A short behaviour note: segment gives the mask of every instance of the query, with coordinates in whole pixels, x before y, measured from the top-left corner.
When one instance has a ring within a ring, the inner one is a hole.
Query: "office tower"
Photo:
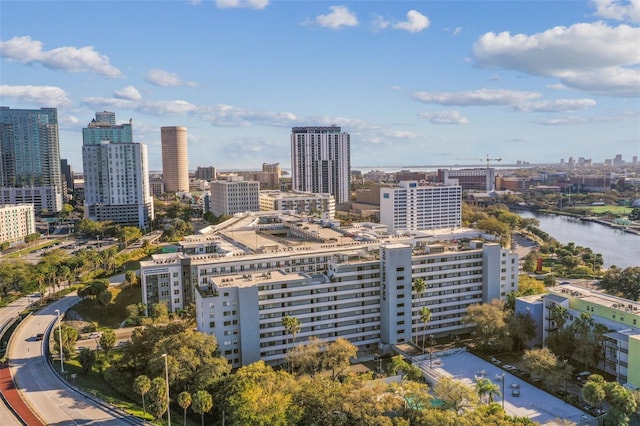
[[[293,127],[291,135],[292,186],[295,191],[319,193],[329,193],[335,197],[337,203],[350,202],[350,134],[341,132],[340,127],[334,125],[329,127]]]
[[[161,127],[162,158],[164,190],[169,193],[189,192],[189,176],[188,163],[187,140],[187,131],[186,127],[179,126]]]
[[[96,112],[95,117],[96,115],[95,120],[98,122],[105,123],[111,125],[116,125],[115,113],[113,112],[103,111],[101,112]]]
[[[206,167],[198,166],[194,175],[196,179],[199,179],[209,181],[214,180],[217,178],[217,174],[216,169],[214,166],[210,166]]]
[[[402,181],[397,186],[380,188],[380,223],[387,225],[390,232],[402,231],[406,230],[415,231],[446,228],[456,228],[461,226],[462,196],[462,189],[459,185],[442,186],[420,185],[415,181]]]
[[[72,168],[67,159],[61,159],[60,164],[63,187],[63,194],[66,201],[72,198],[72,195],[74,191],[74,185],[73,172]]]
[[[147,150],[146,145],[133,142],[132,131],[132,119],[126,124],[117,125],[99,121],[96,117],[83,131],[83,137],[84,203],[85,217],[95,221],[111,221],[124,226],[136,226],[142,229],[148,229],[154,217],[153,200],[150,190],[148,171]]]
[[[57,212],[61,210],[63,201],[63,187],[60,168],[59,139],[57,112],[56,108],[42,108],[38,110],[20,109],[11,109],[7,107],[0,107],[0,181],[1,193],[0,204],[34,204],[36,211]]]
[[[463,191],[475,190],[476,191],[485,191],[489,192],[495,190],[495,168],[485,168],[461,169],[438,169],[438,182],[443,183],[446,185],[456,184],[461,186]]]
[[[281,170],[280,163],[273,163],[271,164],[267,163],[263,163],[262,166],[262,171],[266,173],[272,173],[276,174],[278,180],[279,178],[280,180],[282,171]]]
[[[250,211],[260,211],[259,194],[259,182],[255,181],[246,181],[240,176],[228,176],[226,180],[210,181],[211,203],[211,211],[215,216],[228,215]]]

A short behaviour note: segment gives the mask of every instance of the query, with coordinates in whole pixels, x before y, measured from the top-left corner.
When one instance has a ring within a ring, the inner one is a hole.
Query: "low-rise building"
[[[299,192],[283,192],[275,190],[271,191],[260,191],[259,197],[260,201],[260,211],[289,211],[297,214],[316,215],[321,218],[327,220],[334,218],[336,209],[334,197],[330,194],[323,194]]]
[[[33,204],[22,204],[20,205],[0,205],[0,242],[8,242],[13,243],[23,241],[26,236],[36,232],[35,219],[35,209]]]
[[[516,312],[529,312],[538,324],[539,343],[546,342],[548,336],[556,331],[558,326],[554,320],[553,310],[555,306],[562,306],[567,312],[566,324],[571,324],[585,313],[595,323],[604,325],[608,331],[604,336],[603,355],[599,361],[599,366],[602,370],[616,378],[619,382],[640,388],[640,303],[610,295],[599,291],[589,290],[582,287],[569,284],[565,284],[548,289],[550,293],[536,298],[516,298]]]

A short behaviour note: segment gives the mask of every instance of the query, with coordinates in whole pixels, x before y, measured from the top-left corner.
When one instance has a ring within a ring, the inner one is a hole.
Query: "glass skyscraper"
[[[12,109],[8,107],[0,107],[0,185],[2,192],[0,204],[34,204],[37,211],[59,211],[62,207],[62,181],[61,177],[58,122],[56,108],[27,109]]]

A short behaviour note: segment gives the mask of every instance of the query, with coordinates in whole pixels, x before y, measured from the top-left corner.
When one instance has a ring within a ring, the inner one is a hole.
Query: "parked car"
[[[517,397],[521,396],[520,395],[520,386],[521,385],[513,383],[515,384],[511,384],[511,392],[512,396]]]

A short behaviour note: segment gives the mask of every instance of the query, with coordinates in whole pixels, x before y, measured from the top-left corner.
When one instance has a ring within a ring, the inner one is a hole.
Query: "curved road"
[[[47,424],[56,426],[81,424],[86,425],[120,425],[132,422],[139,423],[131,416],[123,415],[95,402],[70,388],[51,370],[44,357],[44,347],[46,340],[37,341],[34,337],[39,333],[45,333],[48,328],[56,324],[57,315],[55,309],[64,312],[80,300],[78,296],[69,296],[46,307],[23,321],[22,325],[15,331],[9,344],[8,353],[11,360],[11,371],[15,382],[21,393],[24,400],[37,411],[39,415]],[[56,336],[54,332],[57,328],[52,330],[52,337]]]
[[[19,316],[20,313],[26,310],[33,301],[39,300],[39,297],[23,297],[0,309],[0,333],[14,319]],[[2,420],[2,426],[17,426],[22,424],[14,415],[6,405],[3,400],[0,400],[0,417]]]

